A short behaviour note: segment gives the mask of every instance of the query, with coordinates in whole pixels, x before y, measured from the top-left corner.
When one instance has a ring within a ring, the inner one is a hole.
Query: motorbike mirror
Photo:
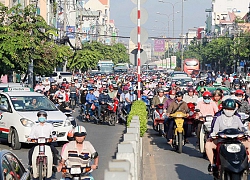
[[[193,103],[195,107],[197,104],[197,103]]]
[[[56,135],[56,132],[54,131],[53,130],[52,135]]]
[[[200,112],[200,109],[196,109],[193,111],[197,112]]]

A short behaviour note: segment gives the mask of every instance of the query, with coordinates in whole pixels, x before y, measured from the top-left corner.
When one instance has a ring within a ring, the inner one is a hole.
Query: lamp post
[[[182,0],[182,8],[181,23],[181,69],[183,72],[184,68],[183,69],[184,63],[183,65],[184,61],[183,63],[184,60],[183,55],[184,54],[183,41],[183,33],[184,19],[184,0]]]

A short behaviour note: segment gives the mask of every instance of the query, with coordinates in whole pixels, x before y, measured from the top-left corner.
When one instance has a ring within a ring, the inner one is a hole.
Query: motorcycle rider
[[[213,101],[217,104],[218,108],[219,106],[222,102],[223,92],[221,89],[218,89],[214,91],[213,92],[212,96],[213,94]]]
[[[63,112],[65,112],[68,107],[65,102],[64,99],[63,95],[60,94],[60,96],[59,94],[57,98],[58,102],[58,109]]]
[[[94,92],[94,88],[90,87],[89,92],[86,97],[87,106],[86,104],[87,115],[89,115],[89,111],[91,106],[94,102],[94,101],[98,100],[93,93]]]
[[[39,123],[36,124],[32,126],[31,131],[27,140],[28,141],[29,141],[30,143],[31,139],[36,139],[40,137],[50,138],[51,136],[55,142],[57,139],[57,137],[54,131],[54,127],[52,124],[48,123],[46,123],[47,115],[47,114],[44,110],[40,110],[37,114],[38,120]],[[57,156],[59,152],[58,151],[52,144],[49,144],[50,147],[53,154],[53,165],[57,165],[57,159],[56,154]],[[32,166],[32,156],[35,146],[34,146],[29,150],[28,155],[28,160],[29,166]],[[56,172],[54,168],[53,166],[53,171]]]
[[[175,101],[176,91],[174,90],[170,90],[169,93],[169,99],[166,100],[163,107],[165,114],[166,112],[166,111],[172,102]],[[167,131],[167,125],[168,117],[166,117],[164,121],[164,132],[166,135]]]
[[[125,94],[125,106],[127,114],[129,114],[130,110],[131,112],[131,108],[133,101],[137,100],[136,99],[136,94],[135,96],[134,91],[132,87],[130,87],[129,90],[130,91]]]
[[[181,91],[177,91],[179,92],[176,92],[175,100],[171,103],[167,109],[166,115],[169,119],[170,114],[177,112],[182,112],[187,114],[187,118],[189,116],[188,111],[189,113],[189,110],[186,102],[183,101],[183,93]],[[173,133],[174,119],[170,118],[169,120],[168,118],[168,123],[167,136],[168,144],[171,145],[172,145],[173,137]],[[185,126],[184,127],[185,129]]]
[[[97,151],[95,150],[93,146],[90,142],[85,140],[85,139],[87,135],[86,129],[82,126],[77,126],[74,131],[74,141],[70,141],[68,144],[67,143],[61,153],[62,159],[57,168],[58,173],[59,171],[60,173],[62,168],[66,163],[68,167],[72,167],[74,165],[81,165],[81,167],[84,167],[89,166],[89,162],[90,158],[94,159],[93,165],[91,165],[91,169],[93,170],[98,169],[98,165],[99,159]]]
[[[197,109],[201,110],[200,111],[197,115],[196,119],[198,119],[201,121],[197,121],[197,129],[196,133],[197,137],[197,147],[199,147],[199,145],[200,133],[203,122],[205,120],[204,117],[208,116],[206,115],[210,115],[214,116],[215,113],[218,112],[218,107],[215,102],[211,100],[212,95],[209,91],[205,91],[202,95],[203,99],[203,101],[199,101],[197,104]]]
[[[75,83],[73,80],[71,83],[71,86],[69,87],[70,99],[73,98],[75,99],[76,107],[78,104],[78,89],[75,85]],[[74,110],[74,105],[72,108],[73,112]],[[75,94],[75,96],[71,95],[74,94]]]
[[[159,89],[158,91],[158,95],[154,96],[153,100],[152,101],[152,108],[156,108],[154,107],[159,104],[164,104],[165,103],[167,99],[164,95],[164,90],[163,89]]]
[[[208,171],[211,172],[216,171],[218,167],[214,164],[214,156],[213,149],[216,149],[218,141],[217,140],[213,140],[212,137],[216,135],[219,131],[223,131],[224,129],[233,128],[244,130],[244,126],[240,118],[240,117],[235,114],[236,108],[236,101],[232,99],[226,99],[226,100],[222,102],[223,112],[219,115],[215,117],[214,124],[212,124],[212,127],[210,135],[205,145],[206,153],[210,163],[208,167]],[[250,144],[249,139],[248,141],[244,141],[242,142],[244,145],[248,150],[249,152],[250,146]],[[249,154],[248,152],[248,159],[249,161],[250,159]]]
[[[100,106],[98,106],[98,119],[101,119],[101,111],[103,111],[107,109],[107,104],[108,102],[112,102],[112,100],[108,93],[108,90],[106,89],[105,88],[101,94],[100,94],[98,99]]]
[[[192,103],[196,103],[198,100],[198,96],[194,94],[194,90],[195,91],[193,87],[189,87],[187,90],[187,93],[189,94],[185,94],[183,98],[183,102],[184,101],[187,103],[191,102]]]
[[[244,92],[244,91],[240,89],[238,89],[235,91],[235,95],[238,100],[241,104],[241,107],[240,105],[237,111],[240,112],[248,114],[250,113],[250,106],[248,102],[244,99],[243,100]]]

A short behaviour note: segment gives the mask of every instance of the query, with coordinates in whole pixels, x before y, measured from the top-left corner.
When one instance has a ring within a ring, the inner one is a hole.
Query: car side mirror
[[[6,105],[0,105],[0,111],[7,112],[9,111]]]
[[[200,112],[200,109],[196,109],[193,111],[197,112]]]

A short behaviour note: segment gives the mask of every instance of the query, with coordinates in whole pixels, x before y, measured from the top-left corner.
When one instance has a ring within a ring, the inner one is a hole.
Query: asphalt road
[[[90,122],[88,123],[77,120],[79,125],[83,125],[85,127],[87,131],[87,135],[86,140],[90,141],[92,143],[99,155],[99,169],[95,170],[92,174],[93,176],[96,180],[100,180],[104,179],[104,172],[108,167],[108,162],[114,158],[117,151],[117,144],[122,140],[122,136],[125,130],[125,126],[124,125],[116,124],[116,126],[101,125],[97,125]],[[21,150],[11,150],[11,149],[6,142],[2,140],[0,145],[0,149],[6,149],[10,150],[16,154],[22,161],[26,166],[28,163],[28,151],[30,147],[25,145]],[[79,113],[76,111],[73,115],[78,118],[79,117],[77,117]],[[61,177],[60,173],[56,173],[58,174],[56,176],[59,180]],[[60,153],[61,151],[61,147],[57,147]]]
[[[144,149],[143,156],[144,160],[143,161],[144,170],[143,168],[143,180],[163,180],[161,179],[168,180],[213,180],[213,176],[208,173],[207,169],[209,162],[208,160],[203,158],[201,153],[195,148],[196,141],[196,137],[191,137],[187,139],[191,142],[183,147],[183,152],[184,153],[180,154],[176,152],[167,144],[167,140],[163,137],[159,136],[156,131],[153,130],[151,125],[153,121],[149,121],[148,130],[146,134],[143,138]]]

